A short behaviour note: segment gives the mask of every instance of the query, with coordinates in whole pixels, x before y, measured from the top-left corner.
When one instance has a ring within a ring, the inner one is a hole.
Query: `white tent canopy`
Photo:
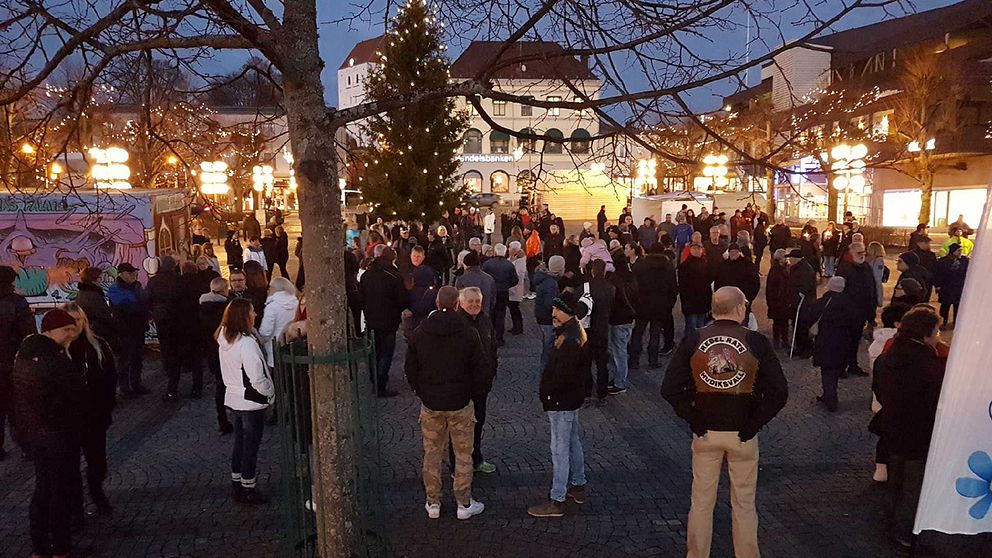
[[[764,207],[765,198],[762,194],[743,192],[706,193],[693,191],[680,191],[662,194],[645,196],[635,195],[632,200],[631,212],[635,225],[640,225],[646,217],[652,217],[659,222],[663,221],[666,214],[671,213],[674,221],[675,216],[684,204],[697,215],[704,206],[710,213],[715,207],[731,216],[736,209],[743,209],[749,203],[757,207]]]

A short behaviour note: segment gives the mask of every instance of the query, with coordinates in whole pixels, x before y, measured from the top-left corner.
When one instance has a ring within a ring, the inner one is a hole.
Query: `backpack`
[[[888,282],[890,278],[890,271],[888,267],[883,265],[882,278],[882,283],[888,283]]]
[[[590,290],[590,284],[587,282],[583,284],[583,292],[579,297],[578,301],[584,304],[586,309],[586,313],[585,316],[580,318],[579,321],[583,328],[588,329],[591,325],[591,316],[593,305],[593,299]]]

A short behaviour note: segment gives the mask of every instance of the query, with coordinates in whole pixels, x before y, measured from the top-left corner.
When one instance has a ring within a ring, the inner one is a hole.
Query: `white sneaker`
[[[441,506],[440,503],[433,504],[425,503],[425,509],[430,519],[438,519],[440,516],[440,510]]]
[[[466,520],[476,515],[480,514],[484,511],[485,507],[483,503],[476,501],[473,498],[469,506],[463,506],[459,505],[457,511],[457,518],[460,520]]]

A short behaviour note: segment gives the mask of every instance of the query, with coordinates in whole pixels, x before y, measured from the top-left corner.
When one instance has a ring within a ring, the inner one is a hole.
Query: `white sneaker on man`
[[[463,506],[459,505],[457,511],[457,518],[460,520],[466,520],[476,515],[480,514],[484,511],[485,507],[483,503],[476,501],[473,498],[468,506]]]
[[[440,503],[432,504],[428,502],[424,506],[430,519],[438,519],[440,516],[440,510],[441,506]]]

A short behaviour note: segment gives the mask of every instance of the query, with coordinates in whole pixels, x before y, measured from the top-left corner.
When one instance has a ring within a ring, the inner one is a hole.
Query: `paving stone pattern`
[[[401,396],[380,403],[383,484],[387,534],[392,557],[533,557],[576,556],[605,557],[683,555],[691,478],[688,430],[657,393],[664,369],[632,371],[630,391],[610,399],[606,409],[582,409],[589,499],[582,507],[571,504],[565,519],[530,519],[525,508],[547,497],[551,478],[548,423],[537,399],[539,333],[532,319],[532,303],[524,304],[528,325],[523,336],[511,336],[501,353],[499,374],[490,399],[483,454],[500,468],[493,475],[477,475],[473,494],[488,506],[484,514],[465,522],[457,521],[448,480],[440,521],[427,520],[420,474],[422,450],[417,417],[419,403],[402,381],[402,342],[391,375],[391,387],[401,390]],[[110,432],[108,494],[117,511],[111,519],[89,515],[85,529],[75,538],[88,555],[106,557],[280,557],[283,516],[280,507],[277,437],[268,429],[260,456],[260,487],[276,496],[269,506],[249,510],[228,499],[230,439],[216,435],[211,397],[172,406],[158,402],[165,380],[155,363],[146,374],[157,393],[121,403]],[[870,378],[842,380],[840,412],[831,416],[814,403],[820,376],[804,361],[785,364],[791,395],[786,409],[760,434],[761,460],[758,495],[761,547],[765,557],[894,557],[885,537],[885,491],[871,482],[875,438],[868,433]],[[34,478],[30,465],[14,452],[0,466],[0,556],[28,556],[27,511]],[[942,557],[992,557],[990,537],[927,536]],[[715,514],[713,557],[732,556],[729,495],[724,477]],[[765,310],[759,301],[756,311],[762,319]]]

